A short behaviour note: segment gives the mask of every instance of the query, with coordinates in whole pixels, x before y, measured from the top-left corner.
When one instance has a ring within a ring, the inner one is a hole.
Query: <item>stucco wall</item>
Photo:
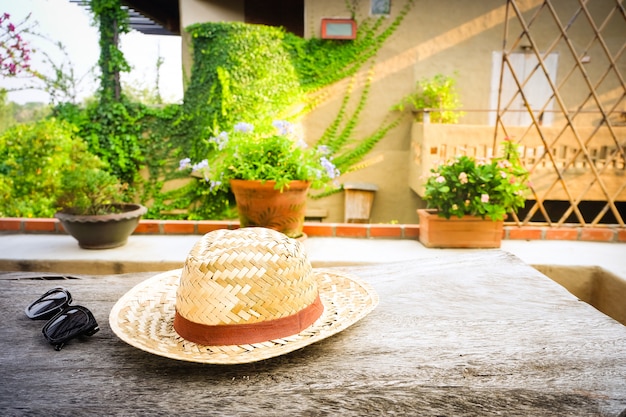
[[[182,33],[182,46],[181,51],[183,68],[184,84],[189,79],[192,64],[191,45],[190,39],[188,35],[184,30],[187,26],[197,23],[228,21],[244,21],[244,0],[213,0],[209,1],[197,0],[180,0],[179,4]]]

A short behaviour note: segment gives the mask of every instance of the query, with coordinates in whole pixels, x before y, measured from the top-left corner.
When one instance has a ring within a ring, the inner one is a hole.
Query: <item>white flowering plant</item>
[[[524,206],[528,189],[528,172],[523,166],[520,159],[516,144],[508,138],[502,144],[503,156],[489,159],[481,159],[468,156],[458,156],[447,162],[431,169],[431,173],[426,182],[424,199],[427,203],[427,207],[437,209],[439,216],[447,218],[454,216],[472,215],[493,220],[503,220],[509,212],[516,212],[520,208]]]
[[[237,123],[231,132],[223,131],[217,135],[208,139],[211,150],[211,157],[194,164],[188,157],[180,161],[180,170],[191,170],[192,175],[204,179],[212,190],[228,190],[230,179],[270,181],[276,181],[275,189],[283,190],[293,180],[307,181],[311,183],[311,188],[317,189],[332,186],[340,174],[339,170],[333,164],[329,149],[324,146],[310,147],[297,135],[295,125],[286,121],[279,120],[272,122],[272,126],[254,125],[243,122]]]

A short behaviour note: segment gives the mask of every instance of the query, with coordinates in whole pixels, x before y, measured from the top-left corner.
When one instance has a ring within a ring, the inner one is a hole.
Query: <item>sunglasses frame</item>
[[[93,313],[85,307],[78,305],[70,305],[72,301],[72,297],[70,293],[67,289],[60,287],[56,287],[49,290],[33,302],[26,307],[25,312],[26,316],[33,320],[39,320],[48,319],[47,323],[43,327],[42,332],[47,341],[53,345],[56,351],[60,351],[69,340],[82,336],[91,336],[99,331],[99,327]],[[54,333],[49,329],[54,325],[61,316],[66,315],[75,310],[80,311],[86,315],[87,320],[75,329],[73,329],[66,335],[62,337],[56,337]],[[32,314],[30,310],[39,303],[44,302],[45,299],[56,293],[61,293],[65,295],[65,300],[60,304],[50,309],[37,314]]]
[[[60,351],[69,340],[82,336],[91,336],[99,331],[99,327],[91,311],[85,307],[78,305],[68,306],[48,321],[42,329],[42,333],[48,342],[53,345],[56,351]],[[55,324],[60,317],[67,314],[73,310],[77,310],[83,312],[87,317],[87,322],[83,324],[78,328],[74,330],[66,336],[62,337],[55,337],[55,335],[50,333],[50,327]]]
[[[35,320],[46,320],[51,318],[55,316],[64,310],[72,301],[72,297],[68,290],[64,288],[60,287],[56,287],[49,290],[41,296],[35,301],[28,305],[25,310],[25,313],[28,318]],[[57,292],[65,294],[66,300],[61,304],[57,306],[52,309],[46,311],[39,314],[32,314],[28,311],[37,304],[42,302],[47,297]]]

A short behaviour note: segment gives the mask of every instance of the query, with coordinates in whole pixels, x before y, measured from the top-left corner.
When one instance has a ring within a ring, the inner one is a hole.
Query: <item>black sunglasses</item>
[[[54,346],[57,351],[61,350],[68,341],[79,336],[90,336],[99,331],[98,325],[92,313],[86,308],[82,306],[71,306],[69,305],[72,300],[71,294],[65,288],[55,288],[48,291],[38,299],[27,307],[25,311],[27,316],[32,319],[49,319],[42,330],[44,337]]]
[[[28,306],[25,310],[26,315],[31,319],[38,320],[46,320],[51,318],[60,312],[72,302],[72,295],[64,288],[57,287],[48,291]]]

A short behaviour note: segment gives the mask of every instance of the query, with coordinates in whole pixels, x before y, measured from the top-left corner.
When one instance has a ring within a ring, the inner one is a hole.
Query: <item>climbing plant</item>
[[[108,166],[109,171],[126,183],[133,184],[136,180],[143,158],[140,142],[142,127],[140,121],[145,111],[145,105],[127,102],[122,93],[120,83],[120,72],[130,71],[130,67],[120,48],[119,41],[120,34],[129,32],[128,13],[121,6],[121,0],[91,0],[89,4],[100,32],[100,55],[98,63],[100,74],[100,83],[98,91],[98,101],[90,103],[82,113],[72,111],[66,106],[60,106],[55,115],[66,111],[65,116],[73,116],[72,121],[80,127],[82,136],[87,142],[90,150],[101,158]]]
[[[184,149],[193,160],[204,159],[207,149],[205,140],[223,130],[228,130],[238,121],[254,121],[282,117],[290,106],[302,100],[302,91],[294,68],[284,43],[285,32],[281,28],[264,26],[250,25],[238,22],[228,23],[207,23],[191,25],[187,29],[193,41],[193,64],[190,82],[184,98],[184,110],[192,136],[190,149]],[[186,142],[179,145],[186,148]]]
[[[363,138],[355,138],[355,130],[367,102],[372,79],[373,59],[383,44],[397,28],[413,5],[414,0],[407,0],[396,18],[367,18],[360,21],[357,38],[351,42],[301,38],[285,32],[282,28],[246,24],[238,22],[196,24],[186,28],[192,40],[193,67],[182,104],[158,108],[129,102],[119,84],[119,72],[129,70],[128,65],[118,46],[119,35],[128,30],[127,14],[120,7],[120,0],[91,0],[91,7],[101,30],[100,47],[101,84],[97,101],[83,109],[71,105],[57,106],[54,115],[73,121],[93,152],[109,165],[109,170],[131,185],[130,190],[151,208],[146,217],[161,217],[168,213],[173,217],[196,219],[218,219],[232,214],[233,197],[223,192],[213,192],[200,180],[192,180],[179,187],[168,187],[169,180],[182,179],[187,174],[177,169],[179,160],[184,157],[201,160],[207,157],[209,138],[223,130],[229,130],[236,122],[262,123],[272,119],[300,116],[318,105],[325,94],[316,94],[327,86],[343,79],[353,79],[344,93],[341,109],[319,141],[333,151],[335,162],[345,173],[353,169],[387,132],[398,124],[399,119],[387,118],[375,131]],[[364,87],[355,95],[355,83],[361,77],[365,77]],[[353,16],[357,12],[354,3],[345,2]],[[140,176],[139,171],[143,166],[149,175]]]
[[[398,27],[413,5],[414,0],[408,0],[396,18],[390,22],[386,18],[367,19],[359,23],[357,38],[351,42],[316,39],[302,39],[279,28],[235,23],[205,23],[193,25],[187,29],[192,39],[194,61],[189,88],[185,96],[185,117],[193,134],[188,142],[179,144],[185,151],[183,155],[197,161],[207,158],[209,138],[223,130],[229,130],[237,121],[256,122],[269,118],[288,115],[295,104],[300,104],[305,113],[320,103],[313,93],[344,78],[355,78],[367,62],[371,61],[386,40]],[[385,134],[399,123],[399,117],[391,120],[386,119],[379,128],[365,138],[354,138],[354,132],[368,98],[372,77],[370,73],[358,98],[355,110],[348,112],[350,100],[353,95],[353,82],[345,92],[341,109],[318,143],[329,147],[341,172],[347,172],[354,168]]]
[[[340,108],[335,118],[318,140],[318,144],[327,146],[333,154],[333,161],[340,172],[346,173],[361,167],[361,161],[388,132],[399,124],[402,114],[392,117],[389,113],[380,125],[370,134],[361,138],[355,138],[354,133],[368,99],[374,70],[372,60],[387,39],[395,32],[414,4],[414,0],[408,0],[390,25],[384,26],[386,18],[370,19],[360,22],[357,37],[353,42],[326,41],[317,39],[305,40],[291,36],[290,50],[298,57],[294,61],[301,77],[301,82],[306,91],[314,91],[349,76],[351,80],[344,94]],[[356,101],[354,110],[348,111],[349,105],[354,95],[354,85],[359,74],[366,62],[372,62],[365,76],[364,86]],[[346,0],[346,5],[354,17],[357,5]],[[313,100],[308,103],[312,107],[318,104]],[[317,196],[325,196],[327,192]]]
[[[341,40],[330,40],[315,38],[305,39],[289,33],[285,37],[285,46],[289,51],[301,85],[305,91],[310,92],[331,84],[342,79],[355,75],[369,60],[375,56],[385,42],[397,29],[413,6],[416,0],[407,0],[394,20],[389,23],[386,17],[368,18],[358,22],[357,37],[353,40],[348,42]],[[354,15],[356,8],[352,7],[350,11]]]
[[[122,8],[120,0],[90,0],[90,7],[98,25],[100,37],[99,41],[100,53],[98,63],[100,71],[100,85],[99,92],[101,102],[117,101],[121,99],[120,76],[120,72],[128,72],[130,67],[119,47],[119,38],[121,33],[128,33],[130,29],[127,10]]]

